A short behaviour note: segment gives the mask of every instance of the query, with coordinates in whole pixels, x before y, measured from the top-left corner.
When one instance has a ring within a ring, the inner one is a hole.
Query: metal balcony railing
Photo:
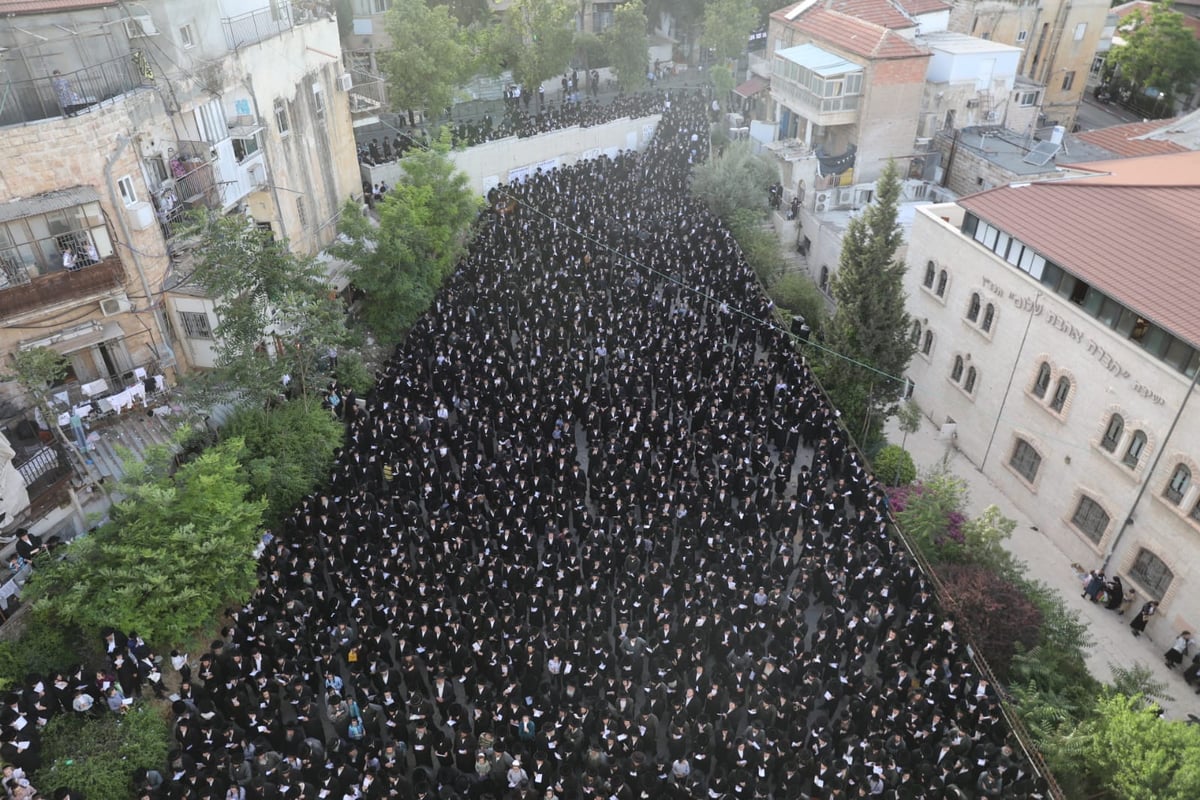
[[[54,70],[43,76],[28,80],[0,80],[0,127],[59,117],[76,115],[108,100],[152,83],[154,78],[139,50],[126,55],[70,72]]]
[[[124,270],[119,256],[113,255],[93,264],[73,270],[62,270],[32,277],[28,282],[0,289],[0,321],[38,309],[69,301],[82,300],[102,295],[122,286],[124,281]]]
[[[268,7],[221,20],[228,48],[234,50],[243,46],[260,42],[291,29],[294,24],[294,15],[291,3],[269,0]]]

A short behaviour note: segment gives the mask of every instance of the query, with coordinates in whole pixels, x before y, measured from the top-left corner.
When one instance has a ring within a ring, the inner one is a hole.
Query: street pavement
[[[1076,115],[1076,123],[1080,131],[1086,131],[1135,122],[1139,122],[1143,119],[1115,103],[1104,104],[1096,101],[1089,90],[1084,96]]]
[[[1189,714],[1200,716],[1200,697],[1182,679],[1183,666],[1171,670],[1165,665],[1163,654],[1173,641],[1177,632],[1169,629],[1161,617],[1152,618],[1142,638],[1134,638],[1128,625],[1131,611],[1122,616],[1080,597],[1082,588],[1070,559],[1045,532],[1037,530],[1030,521],[1002,491],[959,452],[951,440],[940,438],[938,426],[923,418],[921,429],[907,437],[905,447],[912,455],[920,473],[945,466],[950,472],[964,480],[970,490],[966,512],[974,517],[991,505],[996,505],[1004,515],[1017,521],[1017,526],[1006,545],[1007,549],[1026,565],[1026,574],[1059,591],[1069,609],[1077,612],[1090,629],[1096,643],[1087,654],[1088,669],[1095,677],[1106,682],[1112,679],[1111,663],[1129,667],[1139,662],[1149,667],[1156,678],[1165,683],[1172,700],[1159,699],[1167,719],[1185,720]],[[889,442],[900,444],[902,435],[892,418],[886,431]],[[1085,564],[1088,569],[1097,565]]]

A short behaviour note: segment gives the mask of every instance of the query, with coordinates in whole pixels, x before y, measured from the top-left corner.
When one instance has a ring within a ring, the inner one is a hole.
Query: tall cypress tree
[[[907,265],[895,255],[904,238],[897,221],[901,187],[895,162],[889,162],[877,183],[873,202],[849,223],[843,240],[838,271],[831,282],[836,311],[826,330],[826,346],[852,361],[827,353],[823,360],[822,377],[850,432],[867,445],[877,436],[885,418],[894,412],[903,392],[903,382],[888,376],[901,376],[916,349],[908,334],[912,322],[905,308],[903,278]]]

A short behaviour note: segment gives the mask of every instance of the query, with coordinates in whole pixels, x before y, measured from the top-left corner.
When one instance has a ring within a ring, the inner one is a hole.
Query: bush
[[[43,767],[34,773],[30,781],[47,797],[62,787],[68,787],[92,800],[122,800],[131,796],[132,774],[139,768],[163,769],[168,753],[170,738],[170,726],[158,707],[141,701],[123,715],[108,714],[96,719],[67,714],[54,718],[43,730]]]
[[[241,408],[228,419],[222,430],[222,438],[240,438],[246,443],[240,459],[253,497],[267,497],[268,503],[265,519],[266,525],[274,525],[295,507],[297,503],[328,476],[335,449],[341,444],[344,433],[341,423],[327,410],[312,402],[291,401],[269,410],[247,407]],[[339,371],[343,362],[339,358]]]
[[[938,473],[930,476],[921,482],[897,488],[889,492],[889,499],[897,521],[901,527],[929,559],[935,563],[945,561],[945,552],[955,545],[960,545],[966,540],[962,529],[967,517],[962,511],[967,497],[966,484],[960,479],[947,473]]]
[[[908,484],[915,480],[917,471],[910,453],[897,445],[886,445],[874,459],[874,472],[886,485],[897,486]]]
[[[744,227],[734,233],[748,264],[763,284],[770,284],[782,273],[786,265],[782,256],[779,240],[773,229],[767,229],[760,226]]]
[[[966,563],[943,567],[938,573],[946,587],[945,605],[987,660],[998,678],[1007,680],[1013,658],[1019,647],[1027,649],[1038,643],[1042,616],[1037,606],[1024,595],[1018,586],[986,567]]]
[[[359,397],[364,397],[374,386],[374,377],[368,369],[360,353],[355,350],[339,357],[336,369],[334,373],[339,382],[352,388]]]
[[[769,287],[768,292],[778,307],[785,309],[791,313],[803,316],[815,335],[820,331],[827,317],[827,309],[826,300],[814,282],[803,272],[790,272],[783,275]]]
[[[725,222],[730,229],[737,231],[730,219],[739,211],[752,213],[761,218],[768,209],[768,189],[778,178],[778,169],[766,160],[754,154],[748,142],[735,142],[727,146],[720,157],[710,159],[695,168],[692,189],[693,195],[707,206],[711,213]]]
[[[21,685],[29,674],[34,673],[43,676],[57,669],[63,669],[84,659],[81,655],[86,649],[66,628],[35,608],[25,622],[25,628],[16,641],[0,641],[0,691]]]

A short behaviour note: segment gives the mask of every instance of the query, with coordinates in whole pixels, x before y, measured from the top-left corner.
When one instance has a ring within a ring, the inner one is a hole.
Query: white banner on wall
[[[516,169],[510,170],[507,182],[511,184],[516,183],[523,183],[532,172],[532,166],[525,166]]]
[[[547,173],[555,169],[559,166],[559,158],[554,158],[540,162],[536,165],[536,169],[541,169],[542,173]]]

